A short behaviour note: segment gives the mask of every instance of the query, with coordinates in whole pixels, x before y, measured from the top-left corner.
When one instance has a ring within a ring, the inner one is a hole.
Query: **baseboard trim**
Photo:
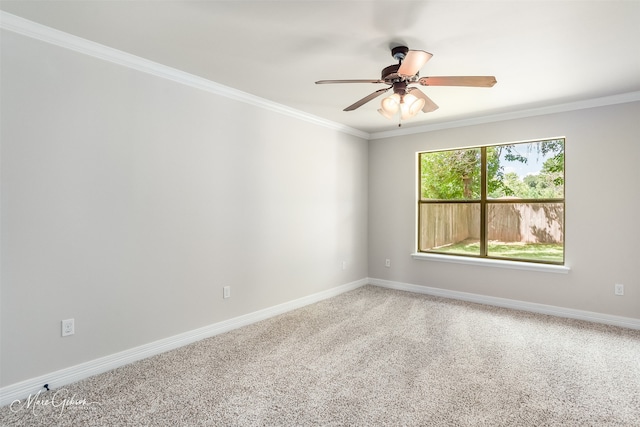
[[[54,389],[125,365],[140,360],[213,336],[261,321],[347,292],[368,284],[381,287],[495,306],[593,322],[640,330],[640,319],[631,318],[528,302],[405,283],[373,278],[364,278],[301,298],[170,337],[90,361],[24,381],[0,388],[0,406],[7,405],[17,399],[23,399],[42,390],[43,384],[49,384],[50,388]]]
[[[24,399],[42,390],[44,384],[48,384],[51,389],[56,389],[66,385],[164,352],[190,344],[194,342],[258,322],[341,294],[368,284],[368,280],[365,278],[281,304],[190,331],[110,355],[7,386],[0,389],[0,406],[8,405],[17,399]]]
[[[447,298],[525,311],[561,317],[581,320],[633,329],[640,330],[640,319],[618,316],[541,304],[463,292],[405,283],[373,278],[369,278],[369,284],[381,287]]]

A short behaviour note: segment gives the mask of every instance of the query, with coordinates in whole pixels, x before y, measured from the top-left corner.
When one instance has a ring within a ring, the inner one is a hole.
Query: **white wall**
[[[370,141],[369,149],[369,277],[398,282],[432,287],[640,319],[640,222],[640,102],[541,116]],[[572,270],[567,274],[511,270],[492,267],[455,264],[411,259],[410,254],[415,251],[417,187],[416,152],[427,150],[528,140],[558,136],[566,136],[566,263]],[[625,284],[625,297],[614,296],[614,283]],[[392,259],[392,268],[384,268],[385,259]]]
[[[1,216],[2,250],[0,386],[4,386],[348,283],[367,276],[367,141],[343,133],[232,100],[8,32],[2,32],[1,177]],[[60,320],[74,317],[77,331],[73,337],[60,337]],[[231,285],[232,298],[222,300],[222,286]]]

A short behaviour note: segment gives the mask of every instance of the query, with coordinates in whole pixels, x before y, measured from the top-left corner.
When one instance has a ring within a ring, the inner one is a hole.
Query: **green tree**
[[[548,198],[561,197],[564,184],[564,140],[560,139],[530,143],[499,145],[486,148],[487,176],[487,194],[492,198],[513,196],[523,198]],[[420,155],[421,177],[421,198],[442,200],[479,199],[481,192],[481,150],[477,148],[424,153]],[[526,164],[529,158],[535,151],[539,157],[554,154],[546,160],[539,175],[530,175],[521,181],[516,174],[505,174],[501,159],[511,162],[515,161]]]
[[[503,146],[492,146],[486,148],[487,156],[487,192],[492,198],[496,194],[500,194],[504,195],[507,190],[504,185],[504,168],[500,164],[500,158],[503,150]]]
[[[511,172],[504,175],[504,182],[503,180],[506,196],[524,197],[522,198],[529,196],[529,188],[520,178],[517,173]]]
[[[474,199],[480,197],[480,168],[481,164],[480,149],[467,149],[425,153],[420,156],[421,168],[421,193],[423,198],[448,200],[457,199]]]
[[[564,187],[564,149],[560,152],[556,153],[556,155],[546,160],[543,165],[541,172],[548,175],[552,180],[556,187]]]

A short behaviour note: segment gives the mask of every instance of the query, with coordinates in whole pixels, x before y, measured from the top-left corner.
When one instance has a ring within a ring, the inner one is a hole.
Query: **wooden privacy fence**
[[[488,205],[488,224],[487,233],[489,241],[532,243],[563,243],[564,215],[562,203],[497,203]],[[420,215],[421,224],[420,249],[425,250],[457,243],[466,240],[480,240],[480,209],[479,204],[455,204],[439,203],[437,204],[422,204]]]
[[[469,239],[478,240],[480,237],[480,215],[479,204],[453,204],[440,203],[436,204],[421,204],[420,220],[422,223],[420,229],[421,233],[420,238],[420,249],[425,250],[452,244]]]
[[[504,242],[543,243],[563,243],[564,215],[562,203],[509,203],[507,204],[490,204],[488,211],[488,239]]]

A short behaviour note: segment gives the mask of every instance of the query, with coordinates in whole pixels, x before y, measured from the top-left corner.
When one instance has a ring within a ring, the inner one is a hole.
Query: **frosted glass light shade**
[[[400,108],[401,99],[398,94],[395,93],[390,96],[385,98],[381,102],[381,110],[385,113],[381,113],[386,117],[390,118],[396,113],[397,113]]]
[[[401,119],[404,120],[408,119],[416,115],[420,111],[421,111],[425,104],[425,100],[417,97],[411,94],[405,94],[402,101],[400,105],[401,109]]]
[[[382,116],[386,117],[386,118],[391,120],[393,118],[393,114],[391,114],[381,108],[377,110]]]

